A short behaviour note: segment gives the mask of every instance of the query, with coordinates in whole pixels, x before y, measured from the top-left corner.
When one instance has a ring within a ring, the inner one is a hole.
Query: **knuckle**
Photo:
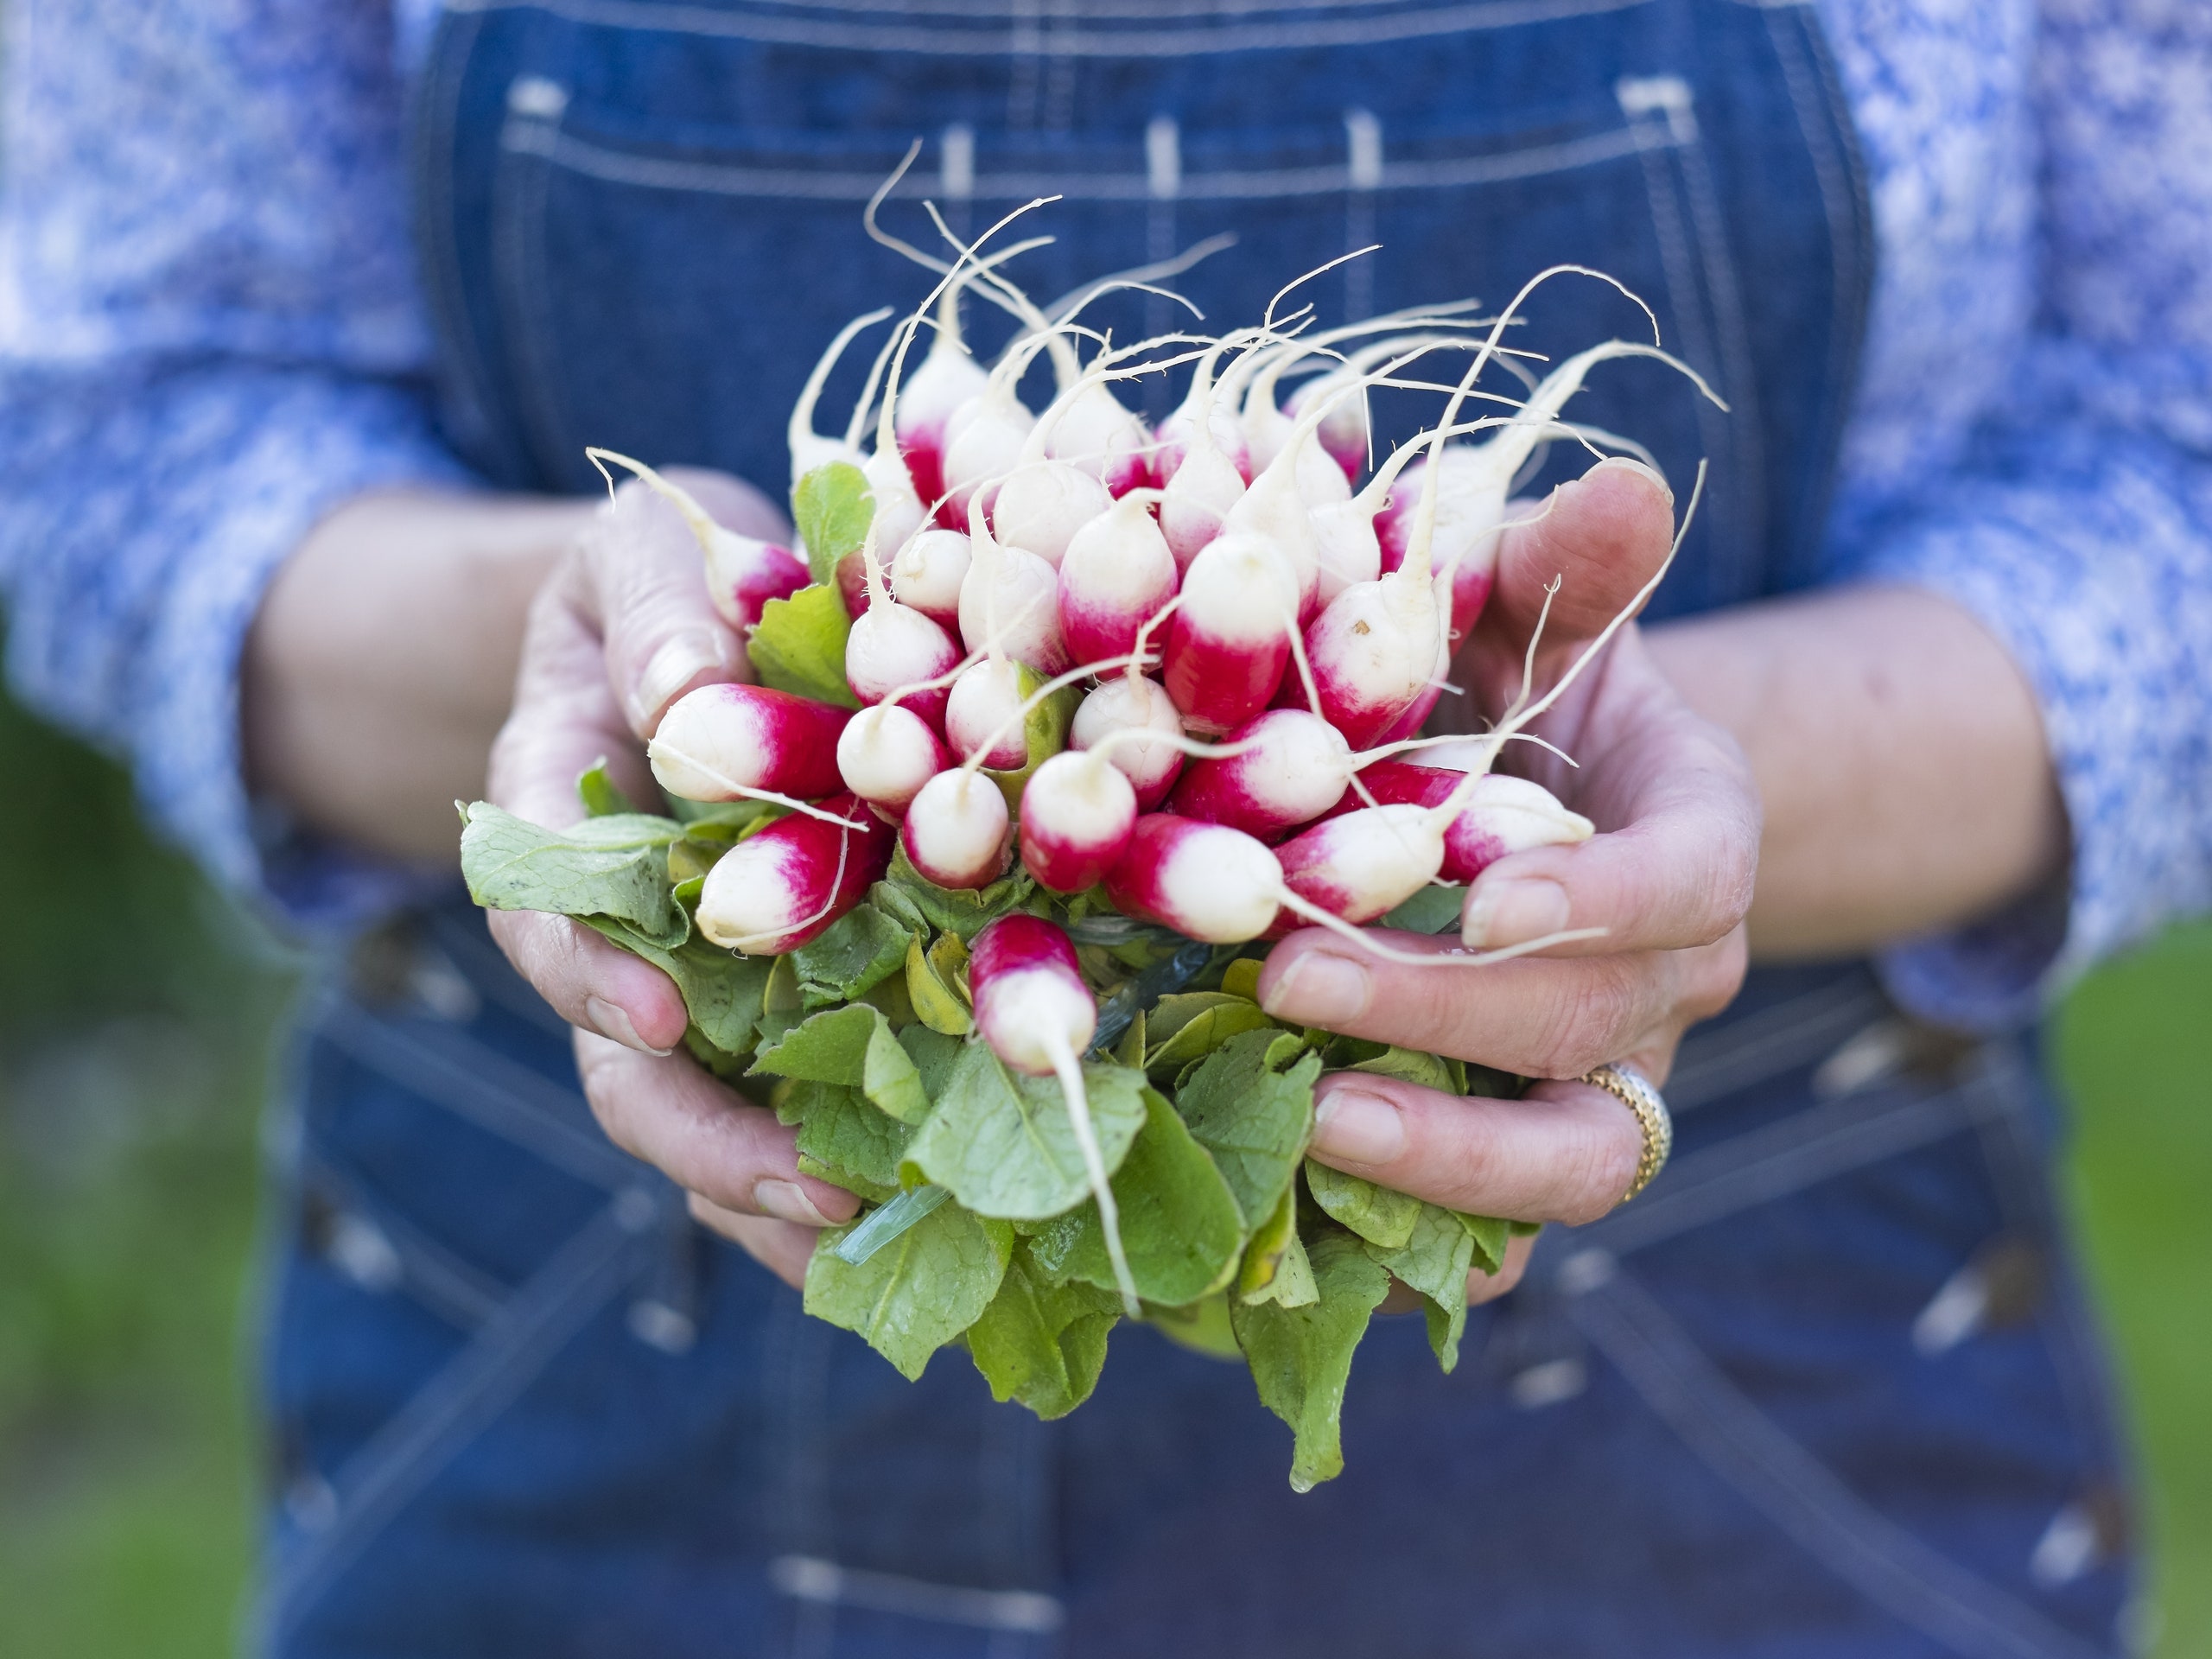
[[[1576,962],[1541,1039],[1538,1052],[1540,1074],[1554,1078],[1578,1077],[1611,1058],[1624,1032],[1632,1023],[1639,1000],[1636,970],[1630,961],[1615,957],[1597,957]]]

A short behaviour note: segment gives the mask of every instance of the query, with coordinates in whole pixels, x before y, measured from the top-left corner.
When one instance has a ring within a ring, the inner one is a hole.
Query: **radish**
[[[838,739],[836,757],[843,786],[883,815],[901,815],[925,783],[952,764],[950,752],[931,725],[903,703],[886,701],[864,709],[848,721]]]
[[[1173,336],[1118,352],[1105,350],[1038,417],[1011,474],[998,488],[991,506],[992,531],[1004,543],[1033,551],[1057,568],[1076,531],[1106,512],[1116,499],[1147,482],[1149,435],[1106,390],[1107,381],[1165,371],[1183,359],[1166,359],[1129,364],[1129,359],[1174,340]],[[1089,448],[1080,447],[1069,433],[1089,425],[1096,442]]]
[[[1264,713],[1230,734],[1229,743],[1243,752],[1196,761],[1186,768],[1169,799],[1168,810],[1189,819],[1224,824],[1263,839],[1322,817],[1344,796],[1354,763],[1348,743],[1327,721],[1302,710],[1286,709]]]
[[[795,481],[823,465],[840,461],[862,467],[866,458],[849,438],[829,438],[818,435],[813,425],[815,411],[826,380],[851,340],[861,332],[893,315],[891,308],[883,308],[851,321],[839,331],[812,369],[792,410],[787,427],[791,478]]]
[[[1141,809],[1150,812],[1167,797],[1185,760],[1175,741],[1182,735],[1181,717],[1171,697],[1158,682],[1133,672],[1106,680],[1083,700],[1072,721],[1070,736],[1071,748],[1087,749],[1102,747],[1110,736],[1116,737],[1108,757],[1129,779]],[[1126,741],[1117,736],[1124,732],[1134,735]]]
[[[1433,809],[1410,804],[1363,808],[1326,819],[1275,849],[1286,887],[1308,903],[1349,924],[1364,923],[1381,917],[1436,880],[1445,860],[1444,819]],[[1282,931],[1297,924],[1286,922]]]
[[[1086,377],[1060,401],[1049,428],[1048,453],[1058,461],[1081,468],[1115,499],[1152,482],[1149,457],[1153,441],[1142,421],[1116,398],[1103,379]]]
[[[1210,736],[1240,727],[1266,707],[1281,681],[1289,657],[1288,634],[1296,626],[1300,598],[1295,572],[1274,543],[1258,534],[1224,534],[1204,546],[1185,573],[1165,651],[1164,683],[1189,729]]]
[[[872,524],[860,550],[866,572],[868,601],[865,611],[852,622],[846,643],[844,665],[848,686],[864,706],[877,703],[895,694],[929,725],[943,728],[950,690],[938,683],[960,662],[960,649],[943,627],[923,613],[893,600],[874,550],[874,531]]]
[[[945,423],[944,496],[956,521],[970,520],[977,505],[988,508],[988,481],[1004,479],[1018,467],[1037,418],[1017,397],[1015,387],[1037,353],[1053,345],[1066,346],[1058,334],[1048,333],[1017,340],[990,372],[983,387],[955,408]]]
[[[957,529],[931,528],[923,530],[900,547],[891,563],[888,574],[893,595],[902,603],[918,610],[949,631],[958,627],[960,590],[973,562],[969,536]]]
[[[963,639],[974,650],[990,641],[992,649],[1046,673],[1056,673],[1066,665],[1068,658],[1058,618],[1058,573],[1043,558],[1026,550],[1000,544],[988,525],[981,499],[974,499],[969,505],[971,565],[960,588],[959,621]]]
[[[1130,491],[1076,532],[1059,563],[1057,609],[1068,657],[1075,663],[1090,663],[1136,652],[1139,635],[1177,592],[1180,573],[1173,553],[1151,512],[1160,491]]]
[[[982,391],[989,378],[963,342],[958,308],[966,278],[950,282],[939,297],[935,338],[923,362],[902,395],[894,422],[894,443],[908,470],[912,493],[923,502],[938,503],[945,496],[944,457],[949,419],[955,409]],[[947,505],[939,508],[939,524],[957,531],[960,520]]]
[[[978,932],[970,948],[969,971],[977,1031],[1001,1061],[1026,1075],[1058,1077],[1100,1220],[1107,1252],[1128,1315],[1139,1318],[1141,1308],[1119,1231],[1117,1209],[1091,1120],[1079,1057],[1093,1041],[1098,1022],[1096,999],[1082,978],[1073,946],[1061,929],[1041,918],[1018,913],[997,918]]]
[[[953,683],[944,726],[952,752],[963,761],[974,760],[982,766],[1001,771],[1018,769],[1027,763],[1026,740],[1020,714],[1024,698],[1020,665],[1003,657],[989,657],[976,662],[962,671]]]
[[[779,955],[798,949],[823,932],[853,906],[888,868],[893,833],[848,794],[823,801],[824,817],[794,814],[741,841],[715,861],[705,877],[695,918],[701,934],[715,944],[750,955]]]
[[[768,601],[785,597],[812,583],[807,563],[786,547],[747,537],[717,524],[690,493],[643,463],[607,449],[588,448],[587,454],[614,488],[604,463],[611,461],[629,470],[677,510],[702,550],[710,600],[723,620],[744,635],[756,626]]]
[[[1138,818],[1128,848],[1105,878],[1108,896],[1121,912],[1165,925],[1195,939],[1218,944],[1259,938],[1276,919],[1283,886],[1281,870],[1274,853],[1260,842],[1239,830],[1157,812]]]
[[[1219,534],[1226,517],[1243,494],[1251,474],[1242,431],[1226,409],[1218,409],[1216,370],[1221,353],[1235,344],[1245,346],[1247,360],[1256,347],[1249,330],[1228,336],[1199,359],[1183,405],[1162,424],[1154,461],[1155,475],[1164,486],[1160,509],[1160,526],[1179,565],[1186,569],[1198,551]]]
[[[1589,838],[1595,828],[1589,819],[1564,807],[1550,792],[1531,780],[1508,775],[1485,773],[1446,827],[1440,879],[1452,884],[1466,884],[1498,857],[1537,847],[1577,843]],[[1357,779],[1376,804],[1438,806],[1452,798],[1465,774],[1440,766],[1385,760],[1361,770]]]
[[[1127,849],[1139,816],[1137,796],[1127,776],[1100,752],[1068,750],[1045,760],[1029,778],[1022,791],[1020,813],[1021,861],[1041,885],[1056,893],[1071,893],[1088,889],[1100,880]]]
[[[1084,525],[1105,512],[1115,502],[1106,486],[1088,472],[1068,461],[1030,457],[1027,452],[993,496],[989,511],[993,532],[1003,543],[1031,552],[1058,569],[1072,537]]]
[[[1353,583],[1372,581],[1402,564],[1402,558],[1386,557],[1378,536],[1380,519],[1403,489],[1402,474],[1417,465],[1433,435],[1425,434],[1395,450],[1363,488],[1345,500],[1310,509],[1308,517],[1316,547],[1319,604],[1324,608]],[[1490,417],[1447,429],[1446,436],[1488,429],[1499,423],[1499,417]],[[1339,408],[1357,400],[1345,399]]]
[[[967,766],[943,770],[929,779],[908,802],[899,841],[915,869],[935,885],[950,889],[976,889],[987,886],[1007,872],[1012,822],[1005,795],[994,780]]]
[[[833,794],[842,787],[835,753],[850,710],[764,686],[718,683],[696,689],[677,700],[664,714],[647,750],[655,778],[670,794],[694,801],[719,802],[767,797],[809,798]]]

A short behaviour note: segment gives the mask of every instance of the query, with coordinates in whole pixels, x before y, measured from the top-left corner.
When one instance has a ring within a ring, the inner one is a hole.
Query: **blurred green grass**
[[[148,840],[118,772],[0,700],[0,773],[13,783],[16,810],[0,820],[0,1654],[94,1659],[213,1659],[230,1652],[252,1543],[256,1481],[243,1319],[256,1220],[255,1135],[268,1039],[286,992],[283,965],[211,899],[185,861]],[[2078,992],[2058,1024],[2057,1053],[2079,1099],[2078,1142],[2067,1173],[2131,1389],[2150,1487],[2148,1523],[2160,1568],[2164,1659],[2212,1659],[2212,1423],[2199,1408],[2212,1350],[2212,1083],[2197,1052],[2212,1009],[2212,928],[2196,928],[2107,969]]]

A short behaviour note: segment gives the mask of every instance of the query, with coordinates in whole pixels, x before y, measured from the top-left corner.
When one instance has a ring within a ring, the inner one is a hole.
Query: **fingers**
[[[1456,1211],[1516,1220],[1582,1224],[1605,1215],[1618,1204],[1633,1180],[1643,1150],[1642,1130],[1634,1116],[1608,1094],[1586,1085],[1561,1084],[1521,1100],[1459,1097],[1366,1073],[1340,1072],[1324,1077],[1317,1090],[1316,1123],[1309,1155],[1345,1172]]]
[[[1275,1018],[1544,1077],[1576,1077],[1603,1062],[1670,1046],[1682,1027],[1725,1008],[1742,981],[1746,957],[1740,929],[1707,947],[1567,959],[1530,957],[1480,967],[1408,965],[1379,960],[1332,932],[1306,929],[1275,947],[1259,978],[1259,1001]],[[1388,931],[1379,936],[1402,950],[1440,956],[1460,948],[1448,941]]]
[[[609,1140],[721,1210],[815,1228],[842,1224],[857,1212],[858,1200],[850,1193],[798,1171],[795,1129],[779,1123],[771,1111],[747,1103],[684,1057],[648,1055],[580,1031],[575,1050],[586,1096]]]
[[[517,969],[562,1018],[584,1031],[594,1032],[632,1050],[652,1055],[667,1055],[682,1041],[689,1022],[689,1012],[674,982],[662,970],[568,918],[537,912],[493,911],[486,914],[492,936]]]
[[[1499,1271],[1493,1275],[1477,1269],[1470,1272],[1467,1282],[1467,1300],[1471,1306],[1491,1301],[1509,1293],[1518,1285],[1523,1276],[1535,1242],[1534,1236],[1516,1236],[1509,1241],[1506,1255]]]
[[[696,686],[750,677],[741,642],[715,611],[707,591],[702,551],[678,509],[637,480],[625,483],[586,531],[581,542],[592,614],[604,641],[606,677],[630,731],[640,739],[650,737],[669,704]]]
[[[1481,624],[1481,629],[1524,645],[1543,608],[1546,588],[1557,578],[1560,585],[1544,626],[1548,645],[1585,640],[1599,632],[1649,580],[1666,558],[1675,531],[1673,498],[1662,479],[1639,461],[1615,456],[1599,462],[1581,477],[1560,486],[1539,509],[1513,516],[1531,520],[1505,531],[1500,537],[1497,579]]]
[[[818,1230],[801,1224],[748,1215],[723,1209],[695,1193],[689,1199],[689,1211],[699,1224],[741,1247],[794,1289],[803,1289],[806,1270],[819,1236]]]

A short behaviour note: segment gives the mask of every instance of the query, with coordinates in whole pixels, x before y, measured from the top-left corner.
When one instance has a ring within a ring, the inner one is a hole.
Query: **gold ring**
[[[1618,1203],[1625,1204],[1643,1192],[1665,1165],[1673,1147],[1672,1117],[1661,1094],[1632,1066],[1624,1062],[1600,1065],[1579,1080],[1605,1091],[1622,1102],[1637,1118],[1643,1135],[1643,1148],[1633,1181]]]

